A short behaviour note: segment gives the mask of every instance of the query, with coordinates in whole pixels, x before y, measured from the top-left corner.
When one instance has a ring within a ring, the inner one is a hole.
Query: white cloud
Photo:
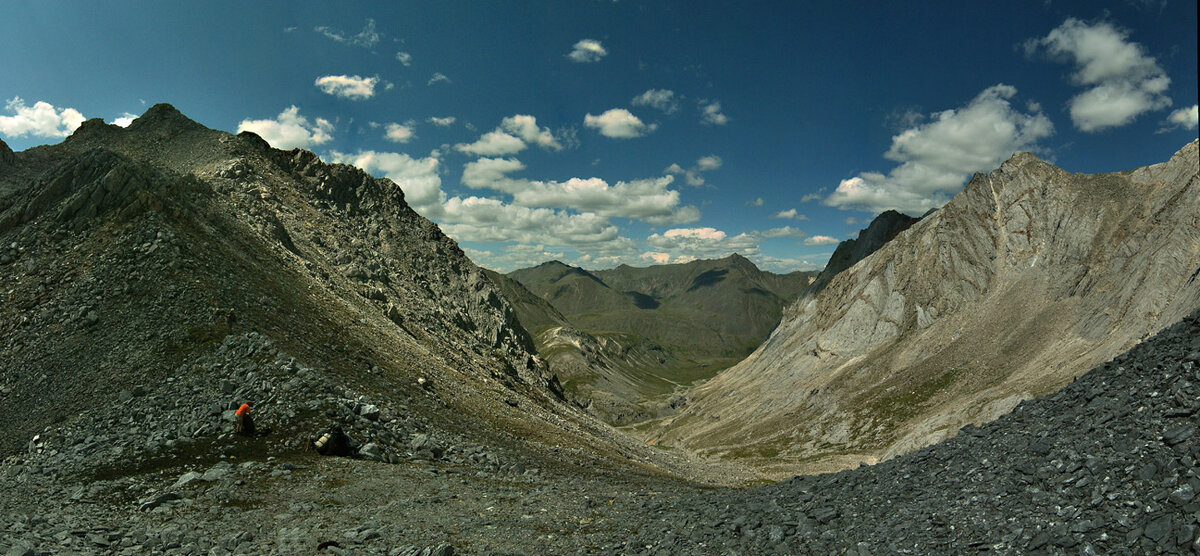
[[[585,115],[584,126],[599,130],[602,135],[607,137],[624,139],[640,137],[652,132],[657,128],[657,124],[646,124],[626,109],[617,108],[606,111],[597,117],[589,113]]]
[[[825,204],[845,209],[857,208],[872,211],[894,209],[903,212],[920,213],[943,204],[961,188],[966,178],[976,172],[989,171],[1016,151],[1034,148],[1037,141],[1051,135],[1054,127],[1043,113],[1022,113],[1014,110],[1009,101],[1017,92],[1015,88],[1001,84],[984,90],[963,107],[932,114],[928,121],[895,136],[885,158],[900,163],[887,174],[869,171],[841,181],[836,190],[824,200]]]
[[[518,153],[526,148],[526,144],[519,138],[498,129],[493,131],[486,133],[475,142],[470,144],[459,144],[454,147],[458,151],[479,156],[498,156]]]
[[[631,100],[632,106],[649,106],[657,109],[669,115],[674,113],[679,110],[679,105],[678,98],[674,92],[670,90],[660,89],[650,89],[639,95]]]
[[[482,158],[465,164],[462,176],[463,184],[473,189],[490,189],[511,195],[513,204],[519,206],[570,209],[606,217],[639,219],[658,224],[674,224],[694,221],[699,218],[699,211],[694,207],[681,207],[679,191],[668,189],[675,179],[671,176],[610,184],[599,178],[571,178],[565,181],[545,181],[509,178],[508,174],[524,170],[526,166],[516,159]]]
[[[406,143],[415,138],[414,122],[406,122],[405,124],[393,123],[386,124],[384,138],[389,141],[399,143]]]
[[[710,171],[722,167],[723,161],[718,155],[709,155],[697,159],[696,168],[699,171]]]
[[[1165,123],[1167,127],[1164,131],[1171,128],[1176,128],[1194,130],[1198,129],[1198,117],[1200,117],[1200,113],[1198,113],[1198,105],[1195,104],[1190,107],[1183,108],[1176,110],[1169,114]]]
[[[339,75],[320,76],[314,83],[324,93],[352,100],[363,100],[371,98],[375,93],[375,87],[380,81],[378,76],[367,77]]]
[[[670,253],[654,252],[646,252],[641,255],[641,258],[652,261],[657,264],[666,264],[670,261],[671,257]]]
[[[808,216],[798,213],[797,209],[794,208],[777,212],[771,215],[770,218],[783,219],[792,219],[800,221],[808,220]]]
[[[431,86],[440,83],[452,84],[452,81],[445,75],[439,72],[435,72],[427,82],[427,86]]]
[[[5,104],[6,111],[13,113],[13,116],[0,116],[0,134],[14,138],[28,135],[45,138],[66,137],[75,131],[85,120],[82,114],[74,108],[63,108],[59,109],[44,101],[37,102],[29,108],[20,97],[14,97]]]
[[[808,234],[799,229],[788,226],[769,229],[760,233],[761,236],[768,238],[779,238],[783,237],[798,238],[806,237]]]
[[[456,121],[455,117],[449,116],[451,117],[431,117],[427,120],[433,124],[440,127],[447,127],[454,124]]]
[[[590,213],[572,214],[565,211],[546,208],[533,208],[506,204],[499,200],[472,196],[465,198],[453,197],[444,204],[442,229],[449,235],[459,241],[494,242],[516,242],[520,244],[536,244],[558,246],[570,246],[577,249],[592,249],[611,250],[623,248],[630,251],[635,247],[631,240],[620,236],[619,231],[607,218]]]
[[[1054,57],[1073,62],[1076,68],[1072,78],[1075,84],[1089,88],[1072,98],[1069,103],[1072,120],[1077,128],[1088,133],[1131,123],[1140,114],[1169,107],[1172,101],[1164,94],[1171,82],[1154,58],[1147,55],[1140,44],[1128,41],[1128,33],[1105,22],[1090,25],[1074,18],[1069,18],[1042,39],[1032,39],[1025,43],[1026,52],[1031,54],[1041,48]]]
[[[351,37],[342,31],[328,26],[318,26],[314,28],[314,31],[321,34],[326,37],[337,42],[366,48],[370,48],[378,44],[382,35],[375,30],[375,21],[367,18],[363,30]]]
[[[435,158],[414,158],[404,153],[380,152],[367,150],[349,154],[334,152],[330,155],[335,162],[350,164],[374,175],[381,174],[396,183],[404,192],[406,202],[427,217],[435,217],[441,214],[441,205],[445,196],[441,189],[441,180],[438,174],[439,161]]]
[[[717,101],[710,102],[706,100],[700,100],[701,118],[701,122],[708,125],[724,125],[729,122],[729,118],[721,112],[721,104]]]
[[[403,51],[399,51],[395,56],[396,60],[406,67],[411,65],[412,61],[412,56],[410,53]]]
[[[757,197],[756,199],[746,202],[746,206],[752,206],[759,207],[764,206],[765,203],[763,197]]]
[[[284,149],[304,148],[325,143],[332,139],[331,134],[335,127],[328,121],[321,118],[317,118],[311,122],[299,114],[299,108],[294,105],[280,113],[275,120],[242,120],[238,126],[237,132],[249,131],[258,135],[275,148]]]
[[[701,258],[718,258],[737,253],[747,256],[757,255],[759,251],[758,239],[751,235],[745,233],[730,237],[723,231],[710,227],[699,228],[676,228],[667,230],[661,234],[652,234],[646,238],[645,243],[657,253],[670,255],[669,262],[680,263]],[[668,262],[664,260],[660,264]]]
[[[517,114],[513,116],[504,118],[499,128],[517,137],[529,144],[533,144],[547,150],[559,151],[563,149],[562,145],[548,128],[539,128],[535,116]]]
[[[524,170],[527,167],[515,158],[481,158],[463,165],[462,182],[472,189],[482,189],[489,188],[501,191],[506,191],[510,188],[504,185],[505,181],[510,181],[507,174]],[[519,185],[511,189],[520,189]]]
[[[810,246],[816,246],[835,245],[841,242],[837,239],[829,236],[819,235],[815,235],[802,241],[803,245]]]
[[[122,127],[128,127],[134,120],[138,118],[138,115],[127,112],[124,112],[121,116],[108,123]]]
[[[801,197],[801,203],[806,203],[814,201],[818,201],[825,197],[826,188],[820,188],[817,192],[806,194]]]
[[[573,49],[566,57],[577,63],[590,63],[598,61],[607,55],[607,51],[602,45],[600,41],[589,39],[583,39],[574,44]]]

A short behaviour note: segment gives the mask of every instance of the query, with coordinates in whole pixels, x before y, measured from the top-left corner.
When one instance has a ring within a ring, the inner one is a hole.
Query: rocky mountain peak
[[[989,174],[979,174],[944,207],[915,224],[827,281],[823,289],[792,304],[772,336],[749,358],[698,388],[688,409],[669,424],[662,440],[719,453],[778,453],[774,466],[793,456],[807,470],[830,470],[891,457],[953,435],[964,424],[986,422],[1010,410],[1019,400],[1050,393],[1082,373],[1200,307],[1200,229],[1194,224],[1200,205],[1196,141],[1191,143],[1166,162],[1119,173],[1089,175],[1071,173],[1020,152]],[[862,242],[904,219],[882,214],[854,243]]]
[[[200,359],[227,334],[254,329],[293,346],[296,356],[322,362],[346,384],[354,383],[365,392],[395,391],[396,384],[438,384],[440,403],[463,404],[455,418],[482,392],[522,399],[522,411],[559,412],[557,381],[534,356],[532,341],[501,294],[450,238],[408,206],[396,184],[343,164],[325,164],[309,151],[281,151],[202,126],[164,103],[151,108],[126,129],[92,120],[66,141],[39,149],[13,171],[0,171],[0,244],[17,247],[0,249],[0,273],[22,304],[0,304],[0,362],[14,394],[0,398],[0,410],[62,390],[52,405],[74,412],[138,382],[151,383],[183,371],[180,363]],[[48,425],[49,414],[14,425],[0,417],[0,428],[21,433]],[[64,369],[40,382],[36,369]],[[92,385],[82,390],[64,387],[80,381]],[[66,369],[86,369],[86,381]],[[13,448],[12,442],[0,441],[0,454]]]
[[[187,130],[207,130],[204,126],[187,117],[170,104],[160,103],[149,108],[139,117],[134,120],[126,129],[127,131],[144,133],[152,131],[162,133],[176,133]]]

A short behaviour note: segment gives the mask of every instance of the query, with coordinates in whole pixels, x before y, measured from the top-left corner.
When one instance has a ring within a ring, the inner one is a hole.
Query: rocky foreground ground
[[[382,413],[370,401],[332,386],[253,332],[230,336],[207,364],[233,368],[229,384],[190,384],[183,380],[126,392],[113,405],[32,438],[25,454],[8,458],[0,468],[0,548],[8,554],[110,553],[225,554],[233,553],[500,554],[591,553],[652,554],[929,554],[977,551],[1067,554],[1200,553],[1200,434],[1200,314],[1195,314],[1049,396],[1020,404],[1012,414],[938,444],[874,466],[746,488],[705,487],[564,452],[549,460],[422,429],[422,422]],[[305,451],[286,426],[295,412],[323,412],[330,421],[344,423],[352,437],[388,439],[401,449],[355,459],[324,457]],[[274,428],[268,438],[248,439],[230,436],[230,413],[225,398],[262,395],[279,388],[310,393],[312,404],[301,409],[260,404],[260,423]]]

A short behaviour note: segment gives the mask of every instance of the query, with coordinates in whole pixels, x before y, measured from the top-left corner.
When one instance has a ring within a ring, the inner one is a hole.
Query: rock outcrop
[[[1021,400],[1052,392],[1087,370],[1200,307],[1200,186],[1197,182],[1197,142],[1190,143],[1164,163],[1120,173],[1093,175],[1071,174],[1020,152],[989,175],[978,174],[947,206],[925,218],[853,267],[837,275],[823,291],[790,307],[773,335],[749,358],[693,391],[689,406],[662,430],[662,441],[758,463],[779,473],[830,470],[888,458],[953,435],[964,424],[986,422],[1011,410]]]

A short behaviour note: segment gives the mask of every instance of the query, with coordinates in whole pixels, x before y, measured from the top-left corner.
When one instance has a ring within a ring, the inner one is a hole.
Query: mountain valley
[[[1162,164],[1111,174],[1072,174],[1022,152],[974,180],[945,206],[918,219],[888,211],[836,251],[825,272],[772,274],[739,255],[679,264],[591,271],[554,261],[502,275],[479,267],[439,227],[413,210],[396,183],[301,150],[276,150],[255,133],[228,134],[193,122],[170,105],[158,104],[124,128],[89,119],[61,143],[15,152],[0,143],[0,552],[17,555],[65,553],[144,554],[616,554],[1141,553],[1200,553],[1200,189],[1196,140]],[[344,457],[319,456],[312,441],[337,429],[352,441]],[[235,435],[238,406],[247,402],[261,435]]]

